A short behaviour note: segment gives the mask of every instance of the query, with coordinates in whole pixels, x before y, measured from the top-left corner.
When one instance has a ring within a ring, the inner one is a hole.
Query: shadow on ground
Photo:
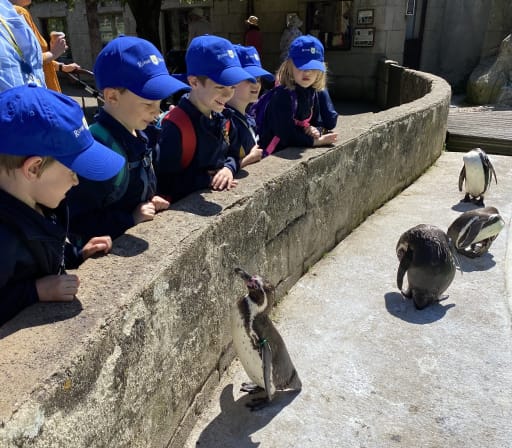
[[[412,300],[404,298],[399,292],[389,292],[384,295],[386,308],[390,314],[398,318],[413,324],[428,324],[439,320],[444,317],[447,311],[451,308],[455,306],[455,304],[444,304],[444,302],[433,304],[422,310],[418,310],[416,309]]]
[[[287,406],[298,396],[298,392],[289,391],[276,393],[271,403],[262,409],[255,411],[250,411],[246,405],[253,399],[250,395],[246,395],[235,401],[233,395],[233,386],[232,384],[225,387],[220,396],[220,404],[221,412],[203,431],[196,442],[196,446],[206,448],[214,447],[233,448],[253,448],[261,446],[259,442],[255,442],[251,439],[251,435],[267,425],[283,408]]]

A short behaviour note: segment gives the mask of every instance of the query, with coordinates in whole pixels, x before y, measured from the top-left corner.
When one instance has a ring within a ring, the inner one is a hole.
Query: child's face
[[[76,174],[58,161],[54,161],[45,166],[39,176],[33,177],[32,188],[32,197],[36,203],[41,204],[52,209],[57,207],[64,198],[69,189],[79,183],[78,178]],[[37,170],[37,163],[34,168]]]
[[[302,70],[298,69],[294,64],[292,70],[293,77],[296,84],[303,88],[307,88],[313,85],[317,78],[320,72],[319,70]]]
[[[189,76],[189,83],[192,89],[189,99],[205,116],[210,116],[211,112],[222,112],[227,102],[233,97],[236,86],[224,86],[216,83],[208,77],[203,84],[196,76]]]
[[[256,80],[257,82],[255,83],[245,80],[238,84],[235,88],[233,99],[240,103],[244,103],[247,105],[257,101],[261,88],[261,78],[257,77]]]
[[[116,89],[110,89],[111,91],[108,95],[108,102],[107,111],[122,124],[128,130],[133,133],[136,130],[144,130],[147,126],[153,122],[160,112],[160,100],[150,100],[141,97],[128,90],[120,91]]]

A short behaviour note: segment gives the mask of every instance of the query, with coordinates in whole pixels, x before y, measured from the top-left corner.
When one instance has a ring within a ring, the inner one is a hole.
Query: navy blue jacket
[[[83,260],[76,249],[66,242],[66,232],[62,226],[57,223],[57,219],[52,210],[44,209],[45,217],[21,201],[0,189],[0,246],[2,250],[0,258],[0,326],[25,308],[39,300],[35,284],[37,279],[42,277],[64,273],[65,268],[76,268]]]
[[[148,201],[156,194],[156,178],[151,160],[152,154],[151,143],[144,132],[137,131],[137,137],[133,136],[125,127],[108,113],[101,109],[95,120],[108,130],[111,136],[120,147],[127,162],[123,168],[124,181],[118,185],[116,181],[117,176],[105,181],[93,181],[80,177],[79,184],[69,191],[68,198],[70,213],[70,229],[73,239],[79,244],[84,244],[94,236],[110,235],[112,239],[117,238],[134,225],[132,213],[140,203]],[[107,146],[112,147],[112,142],[102,142]],[[94,134],[94,124],[91,129]]]
[[[208,118],[197,109],[188,99],[188,94],[180,99],[178,104],[189,116],[194,127],[197,141],[194,157],[188,167],[181,167],[182,145],[181,132],[175,124],[167,120],[162,120],[162,129],[156,166],[159,193],[170,197],[173,203],[193,192],[210,187],[214,172],[224,167],[229,168],[235,175],[238,171],[240,166],[240,145],[237,133],[236,127],[230,125],[228,135],[224,135],[226,131],[226,123],[229,119],[222,114],[212,112],[212,118]]]
[[[272,97],[266,109],[260,137],[260,146],[265,150],[275,135],[281,139],[275,150],[276,151],[292,146],[301,147],[312,147],[315,139],[304,132],[304,127],[296,125],[295,120],[302,121],[310,117],[310,125],[319,128],[331,129],[336,126],[337,114],[332,105],[328,92],[324,90],[315,94],[315,90],[311,87],[305,88],[296,85],[294,95],[287,88],[278,88],[276,92]],[[293,103],[295,97],[297,106],[295,115]]]
[[[249,154],[252,148],[257,144],[259,139],[255,132],[256,124],[254,118],[246,114],[242,114],[237,110],[228,106],[224,111],[224,115],[229,115],[232,117],[231,121],[236,127],[238,136],[240,143],[240,160]]]

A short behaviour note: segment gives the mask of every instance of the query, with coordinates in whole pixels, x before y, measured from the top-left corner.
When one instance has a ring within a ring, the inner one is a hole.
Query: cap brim
[[[276,78],[271,73],[260,67],[256,65],[247,65],[249,66],[244,66],[243,69],[255,78],[260,77],[269,81],[272,81]]]
[[[111,178],[118,174],[125,163],[125,158],[97,141],[93,140],[93,143],[85,150],[75,155],[63,157],[56,157],[57,160],[84,178],[96,181],[103,181]]]
[[[188,75],[186,74],[180,73],[182,74],[173,73],[171,76],[176,79],[184,83],[190,88],[188,85]]]
[[[218,84],[225,86],[233,86],[243,81],[248,80],[254,83],[257,81],[253,76],[243,69],[239,67],[228,67],[218,74],[212,75],[208,75],[212,80]]]
[[[189,85],[182,82],[173,76],[167,74],[163,74],[154,77],[147,81],[139,92],[133,92],[135,93],[143,98],[150,100],[162,100],[170,96],[179,91],[183,90],[190,91],[191,89]]]
[[[323,72],[325,72],[325,65],[323,62],[316,60],[310,60],[302,63],[293,61],[295,66],[300,70],[319,70]]]

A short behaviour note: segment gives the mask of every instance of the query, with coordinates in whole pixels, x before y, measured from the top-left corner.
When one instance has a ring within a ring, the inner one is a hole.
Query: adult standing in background
[[[12,5],[8,0],[0,0],[0,91],[31,82],[44,86],[45,85],[44,76],[42,68],[42,52],[34,34],[22,17],[17,14]]]
[[[195,37],[207,34],[211,34],[211,25],[207,18],[204,16],[204,12],[202,8],[193,8],[188,14],[188,40],[187,47]]]
[[[248,27],[244,37],[244,46],[252,46],[256,48],[257,51],[261,56],[262,52],[263,43],[262,34],[259,27],[259,21],[258,17],[254,16],[250,16],[245,22]]]
[[[287,17],[286,27],[283,32],[280,41],[280,57],[281,63],[288,58],[288,51],[291,44],[295,39],[303,34],[300,27],[303,23],[297,14],[292,14]]]
[[[10,0],[16,10],[25,20],[34,33],[42,50],[43,68],[46,86],[54,91],[61,92],[60,84],[57,75],[56,71],[71,72],[81,67],[74,63],[68,64],[57,63],[56,59],[62,55],[67,50],[67,46],[64,33],[56,33],[56,37],[52,39],[50,45],[46,41],[39,31],[31,16],[30,12],[26,9],[32,2],[32,0]]]

